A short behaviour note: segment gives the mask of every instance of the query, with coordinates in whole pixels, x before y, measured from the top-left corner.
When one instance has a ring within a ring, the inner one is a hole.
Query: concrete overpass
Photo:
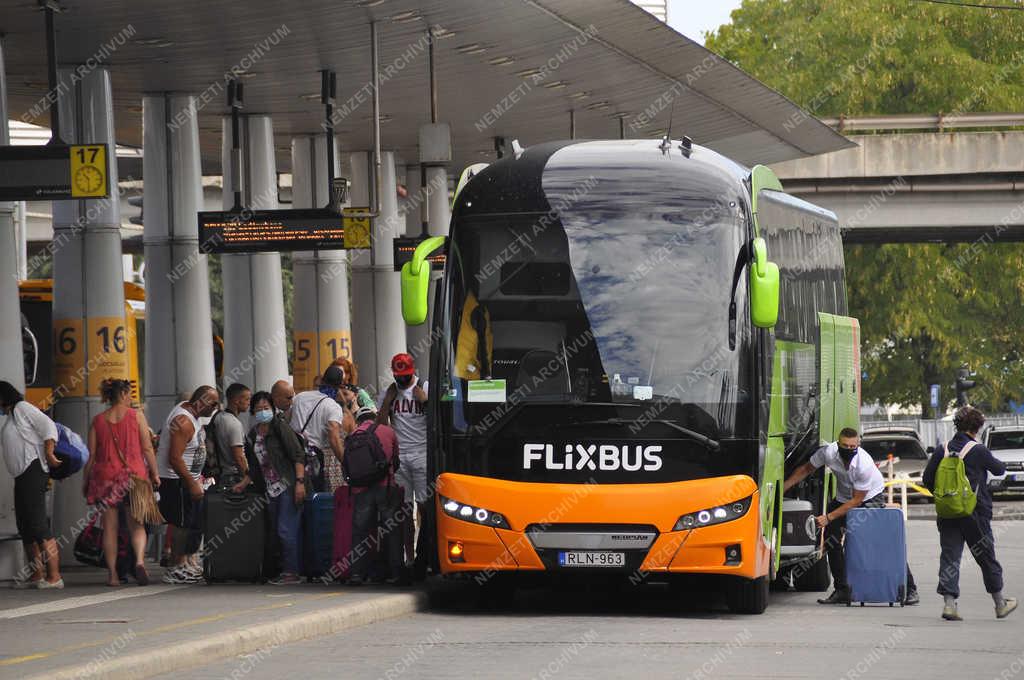
[[[1024,114],[966,114],[945,119],[940,116],[894,116],[824,121],[843,131],[868,131],[874,129],[875,133],[847,135],[858,146],[816,156],[778,163],[773,166],[786,190],[836,212],[845,230],[844,243],[1024,241],[1024,130],[991,128],[1024,128]],[[980,131],[947,131],[948,127],[987,129]],[[918,131],[930,127],[940,131]]]

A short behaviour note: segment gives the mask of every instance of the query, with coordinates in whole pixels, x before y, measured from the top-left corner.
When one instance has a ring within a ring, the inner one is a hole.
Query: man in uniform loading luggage
[[[884,479],[868,452],[859,447],[860,439],[858,432],[851,428],[843,428],[840,432],[838,441],[822,447],[812,455],[809,461],[798,468],[784,481],[784,493],[825,464],[836,476],[837,488],[836,498],[829,503],[825,514],[816,517],[817,526],[824,529],[826,550],[833,579],[834,590],[828,598],[817,600],[822,604],[846,604],[850,602],[850,589],[846,579],[845,557],[842,539],[846,529],[846,515],[851,509],[859,507],[872,508],[884,507]],[[920,602],[915,582],[908,566],[907,571],[907,592],[904,605],[913,605]]]

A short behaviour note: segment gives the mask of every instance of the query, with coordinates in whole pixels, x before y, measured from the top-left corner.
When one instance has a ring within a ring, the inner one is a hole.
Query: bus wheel
[[[812,564],[801,563],[797,568],[794,580],[795,590],[803,592],[823,592],[827,590],[830,584],[831,580],[827,559],[823,557]]]
[[[726,594],[727,606],[732,613],[749,614],[760,614],[764,612],[767,606],[769,594],[769,581],[767,575],[755,579],[737,578],[730,584]]]

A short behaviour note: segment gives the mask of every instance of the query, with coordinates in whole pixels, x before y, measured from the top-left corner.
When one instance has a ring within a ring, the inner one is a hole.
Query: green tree
[[[1020,111],[1024,104],[1024,12],[950,6],[906,0],[747,0],[731,15],[732,22],[707,35],[706,45],[818,116],[942,112]],[[1020,401],[1024,391],[1024,372],[1018,347],[1024,331],[1022,247],[1016,244],[993,244],[985,240],[971,245],[897,244],[846,247],[848,295],[851,313],[863,322],[864,400],[920,406],[923,413],[929,413],[929,384],[941,384],[944,399],[952,400],[955,371],[964,361],[978,373],[979,386],[970,399],[988,410],[1004,410],[1008,398]]]

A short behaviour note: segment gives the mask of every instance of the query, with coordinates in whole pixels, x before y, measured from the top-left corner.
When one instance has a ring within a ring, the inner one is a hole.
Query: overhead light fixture
[[[379,118],[382,123],[390,122],[392,120],[392,116],[387,114],[380,114]],[[370,116],[363,116],[361,120],[368,121],[372,121],[374,117]]]
[[[133,40],[134,44],[147,47],[165,48],[174,45],[174,42],[162,37],[155,37],[153,38],[141,38]]]
[[[142,113],[144,109],[140,106],[134,105],[132,106],[128,106],[127,109],[129,112],[136,113]]]
[[[514,58],[506,56],[496,57],[488,60],[488,64],[496,66],[501,66],[511,64],[515,62]]]
[[[577,91],[577,92],[570,94],[570,98],[575,99],[584,99],[590,97],[590,92],[586,91]]]
[[[390,17],[390,21],[397,23],[403,23],[422,20],[423,16],[416,10],[408,10],[410,11],[401,12]]]
[[[478,54],[486,51],[487,47],[479,43],[469,43],[471,44],[462,45],[455,48],[455,51],[465,54]]]
[[[619,119],[623,119],[627,118],[633,114],[626,112],[617,112],[609,115],[609,117]]]
[[[456,33],[440,25],[436,25],[431,27],[430,31],[433,38],[436,39],[446,39],[454,37]]]
[[[610,103],[606,100],[602,100],[590,104],[585,107],[588,110],[598,110],[608,108],[610,107]]]
[[[548,83],[543,84],[542,88],[543,87],[547,89],[559,89],[567,87],[568,83],[564,81],[559,80]]]
[[[311,101],[319,100],[322,96],[320,92],[311,93],[300,95],[300,99]]]
[[[516,72],[516,75],[523,78],[528,77],[539,75],[542,73],[541,69],[535,68],[521,70]]]
[[[238,78],[246,79],[250,79],[256,77],[257,73],[251,72],[244,72],[236,74]]]
[[[355,5],[359,7],[368,8],[375,7],[381,5],[388,0],[355,0]]]

